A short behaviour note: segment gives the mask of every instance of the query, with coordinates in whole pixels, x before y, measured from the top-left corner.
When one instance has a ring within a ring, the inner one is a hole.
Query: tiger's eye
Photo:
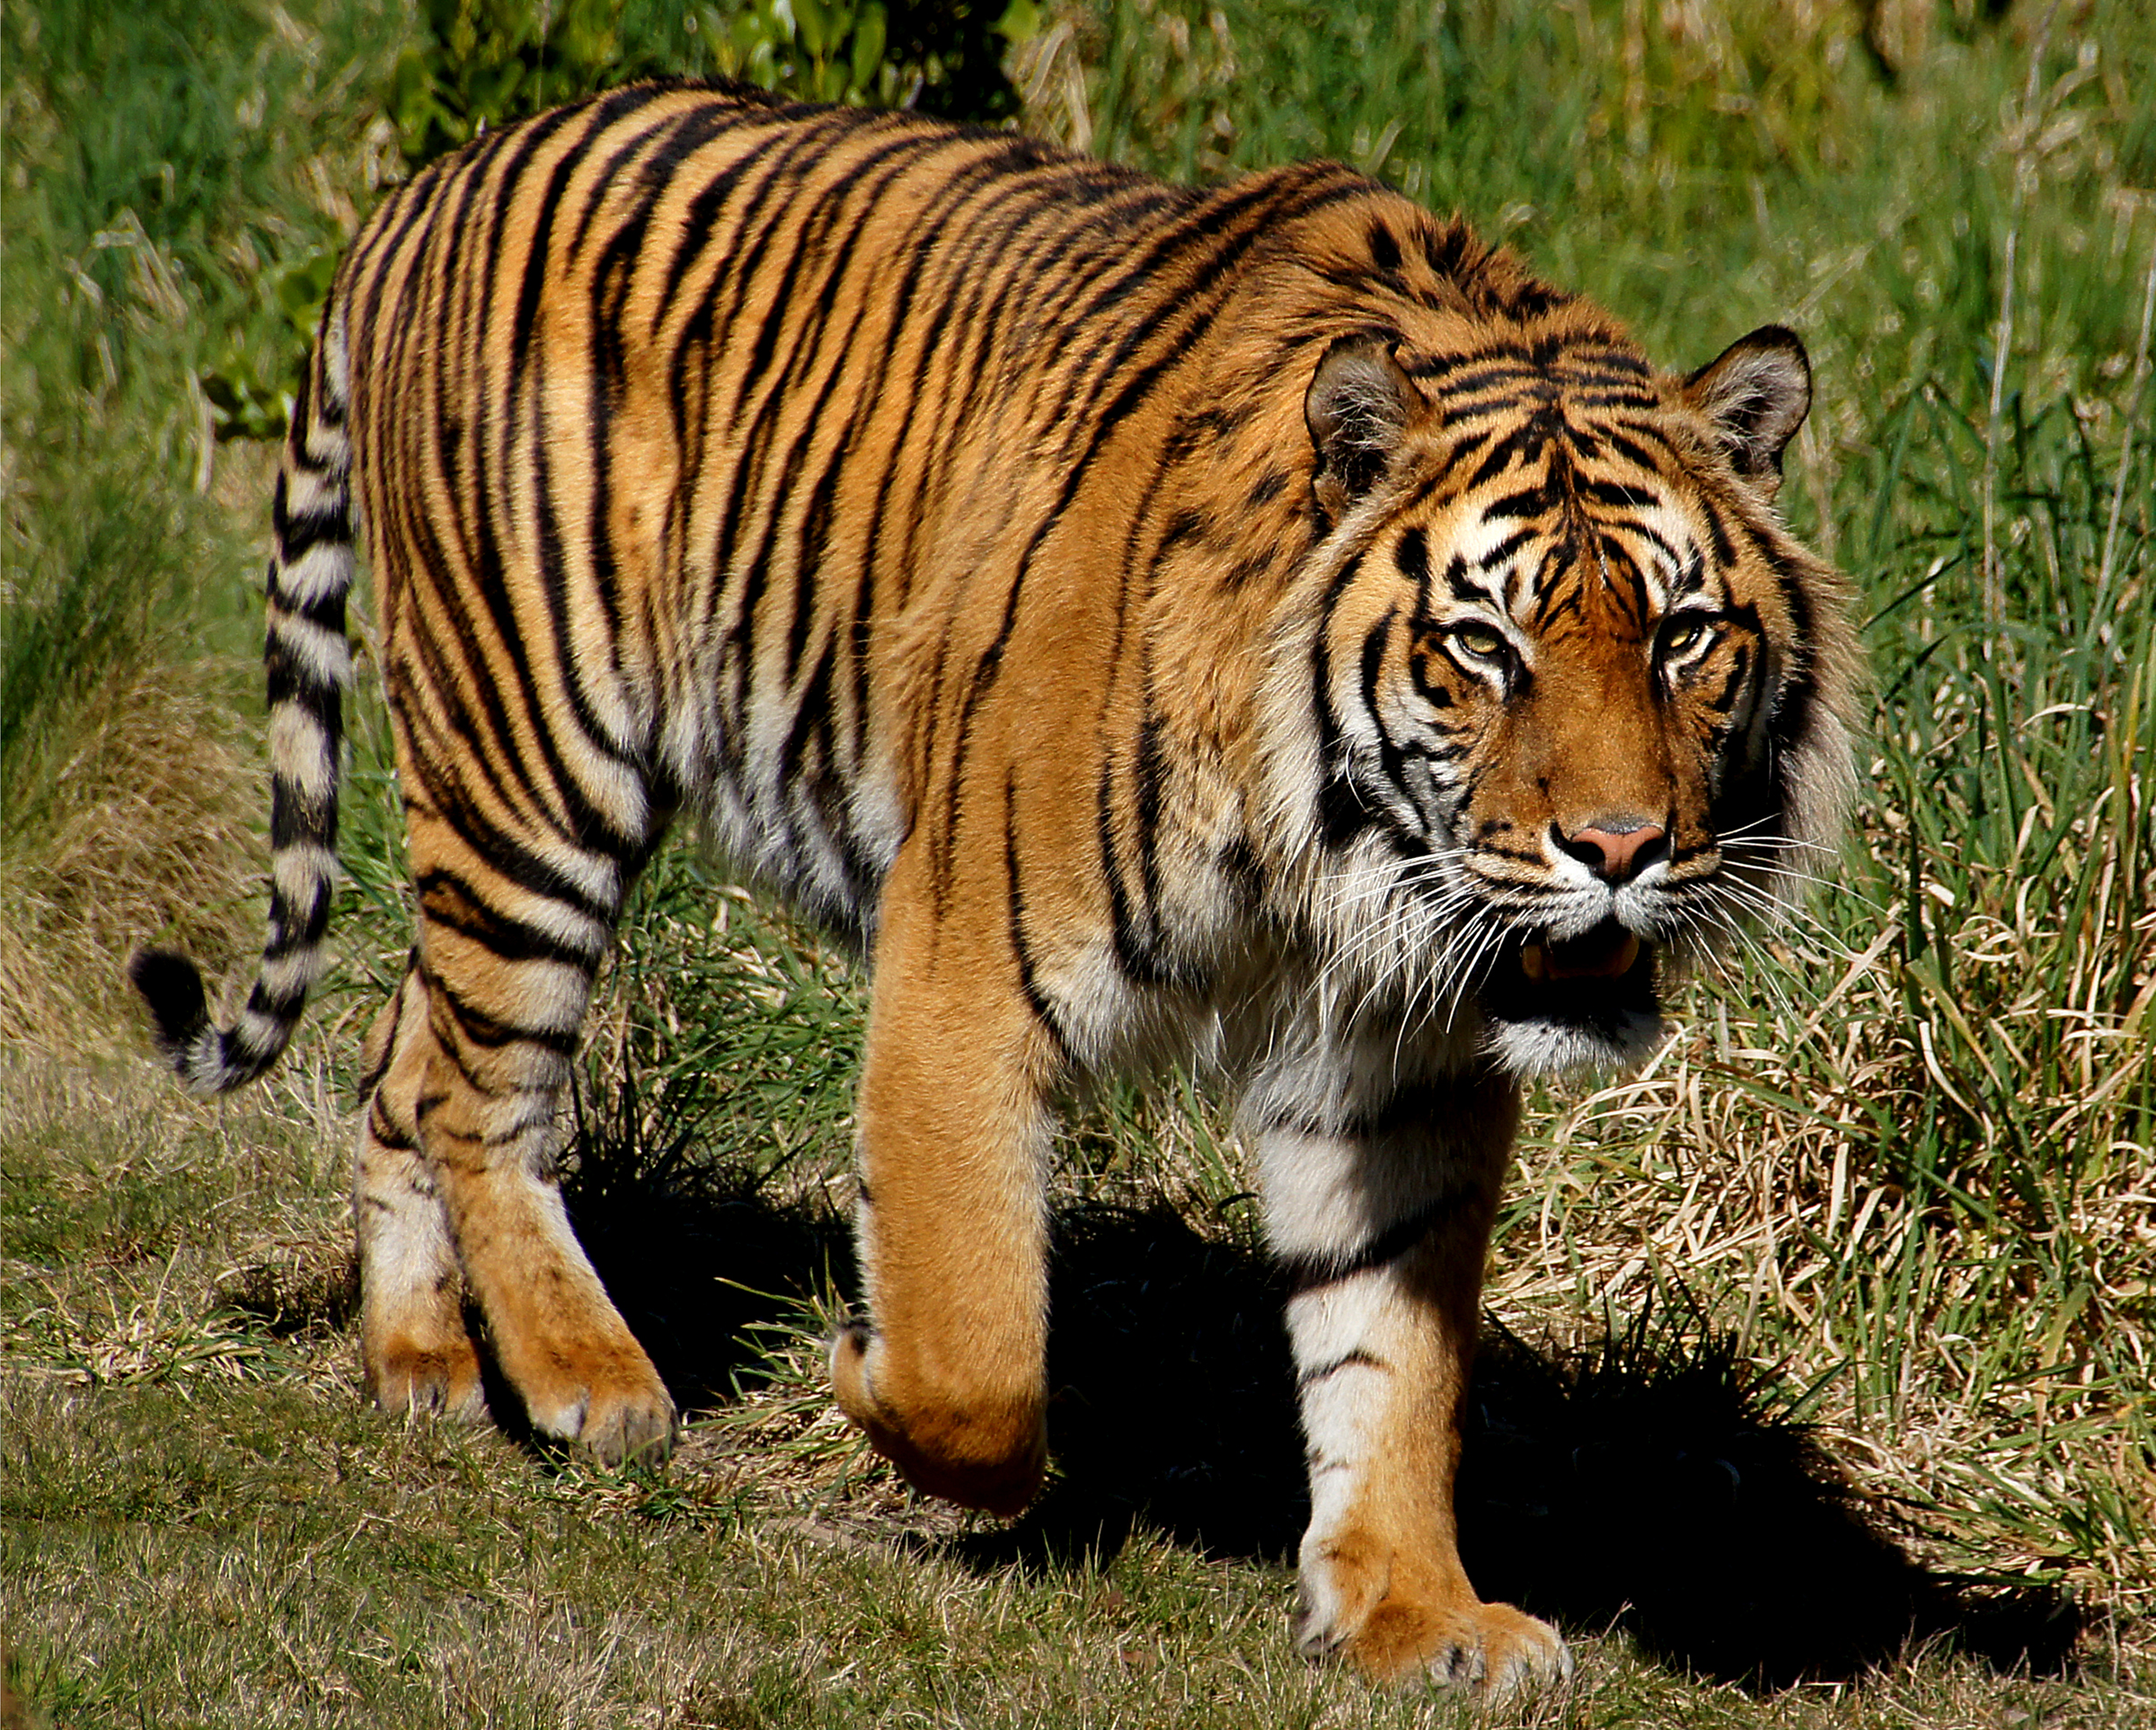
[[[1485,660],[1497,660],[1504,656],[1509,645],[1502,633],[1489,625],[1471,621],[1452,626],[1450,634],[1454,643],[1470,656]]]
[[[1703,620],[1695,615],[1678,619],[1668,626],[1664,637],[1663,649],[1665,653],[1672,655],[1685,653],[1699,646],[1706,635],[1708,627]]]

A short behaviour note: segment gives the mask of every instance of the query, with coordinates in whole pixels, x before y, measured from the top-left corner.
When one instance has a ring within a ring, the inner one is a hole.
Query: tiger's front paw
[[[1422,1675],[1445,1685],[1472,1689],[1492,1697],[1549,1688],[1569,1681],[1574,1670],[1571,1654],[1555,1628],[1507,1604],[1480,1602],[1461,1581],[1450,1587],[1418,1579],[1420,1571],[1352,1544],[1303,1556],[1301,1587],[1303,1605],[1294,1628],[1297,1648],[1308,1659],[1344,1658],[1375,1681],[1401,1683]]]
[[[1032,1500],[1045,1478],[1047,1456],[1044,1405],[1038,1392],[1016,1394],[928,1389],[892,1362],[882,1339],[858,1321],[844,1328],[831,1345],[830,1364],[835,1393],[841,1408],[916,1489],[1005,1518],[1015,1517]]]
[[[1494,1696],[1537,1690],[1568,1681],[1573,1673],[1573,1657],[1561,1637],[1549,1625],[1502,1603],[1475,1603],[1463,1607],[1427,1607],[1388,1602],[1381,1604],[1362,1628],[1340,1644],[1339,1654],[1376,1681],[1402,1682],[1421,1674],[1445,1685],[1471,1689]]]

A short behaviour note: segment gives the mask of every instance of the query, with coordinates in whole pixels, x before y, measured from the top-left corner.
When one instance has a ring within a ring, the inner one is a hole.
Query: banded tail
[[[274,554],[269,569],[265,654],[271,775],[272,889],[268,937],[251,994],[233,1026],[216,1025],[199,967],[171,949],[141,949],[128,961],[129,976],[149,1003],[159,1044],[190,1092],[206,1097],[234,1090],[270,1069],[287,1045],[318,974],[335,877],[343,693],[351,673],[344,615],[355,563],[347,419],[349,384],[342,309],[333,304],[294,406],[273,507]]]

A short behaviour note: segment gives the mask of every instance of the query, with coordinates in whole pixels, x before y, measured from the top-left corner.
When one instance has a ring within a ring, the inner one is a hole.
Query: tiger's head
[[[1454,1028],[1517,1076],[1637,1061],[1661,1032],[1660,998],[1674,975],[1753,922],[1785,908],[1823,861],[1850,790],[1848,709],[1858,661],[1844,581],[1791,539],[1774,508],[1782,451],[1809,410],[1809,366],[1798,339],[1777,326],[1753,332],[1688,378],[1659,374],[1604,323],[1588,320],[1538,336],[1500,331],[1453,349],[1415,349],[1389,331],[1337,340],[1318,364],[1304,402],[1320,541],[1298,619],[1277,641],[1273,694],[1304,717],[1296,819],[1317,869],[1304,873],[1312,917],[1339,985],[1409,1021]]]

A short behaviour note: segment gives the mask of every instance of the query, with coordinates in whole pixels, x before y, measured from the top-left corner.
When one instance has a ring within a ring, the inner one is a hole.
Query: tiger
[[[685,814],[736,868],[861,947],[870,994],[856,1117],[861,1308],[827,1347],[837,1406],[919,1491],[1009,1518],[1041,1488],[1047,1459],[1046,1192],[1058,1122],[1082,1087],[1180,1064],[1217,1079],[1259,1176],[1265,1236],[1281,1270],[1310,1488],[1293,1637],[1304,1655],[1494,1692],[1556,1681],[1573,1662],[1551,1625],[1476,1594],[1459,1558],[1452,1496],[1487,1249],[1529,1081],[1632,1064],[1657,1043],[1671,985],[1746,924],[1787,909],[1851,795],[1851,702],[1860,673],[1848,581],[1796,540],[1776,510],[1783,452],[1809,411],[1812,372],[1799,339],[1770,324],[1684,375],[1658,371],[1610,315],[1368,176],[1321,161],[1187,188],[1007,132],[694,83],[640,83],[488,133],[388,192],[343,257],[293,410],[273,500],[266,643],[272,863],[268,938],[245,1003],[222,1023],[194,962],[153,948],[130,961],[166,1055],[198,1095],[236,1088],[277,1061],[322,970],[334,876],[349,596],[364,537],[417,914],[409,966],[367,1038],[353,1182],[365,1385],[383,1409],[484,1417],[481,1344],[535,1431],[613,1463],[666,1452],[676,1408],[572,1234],[557,1178],[566,1086],[595,984],[638,870]]]

